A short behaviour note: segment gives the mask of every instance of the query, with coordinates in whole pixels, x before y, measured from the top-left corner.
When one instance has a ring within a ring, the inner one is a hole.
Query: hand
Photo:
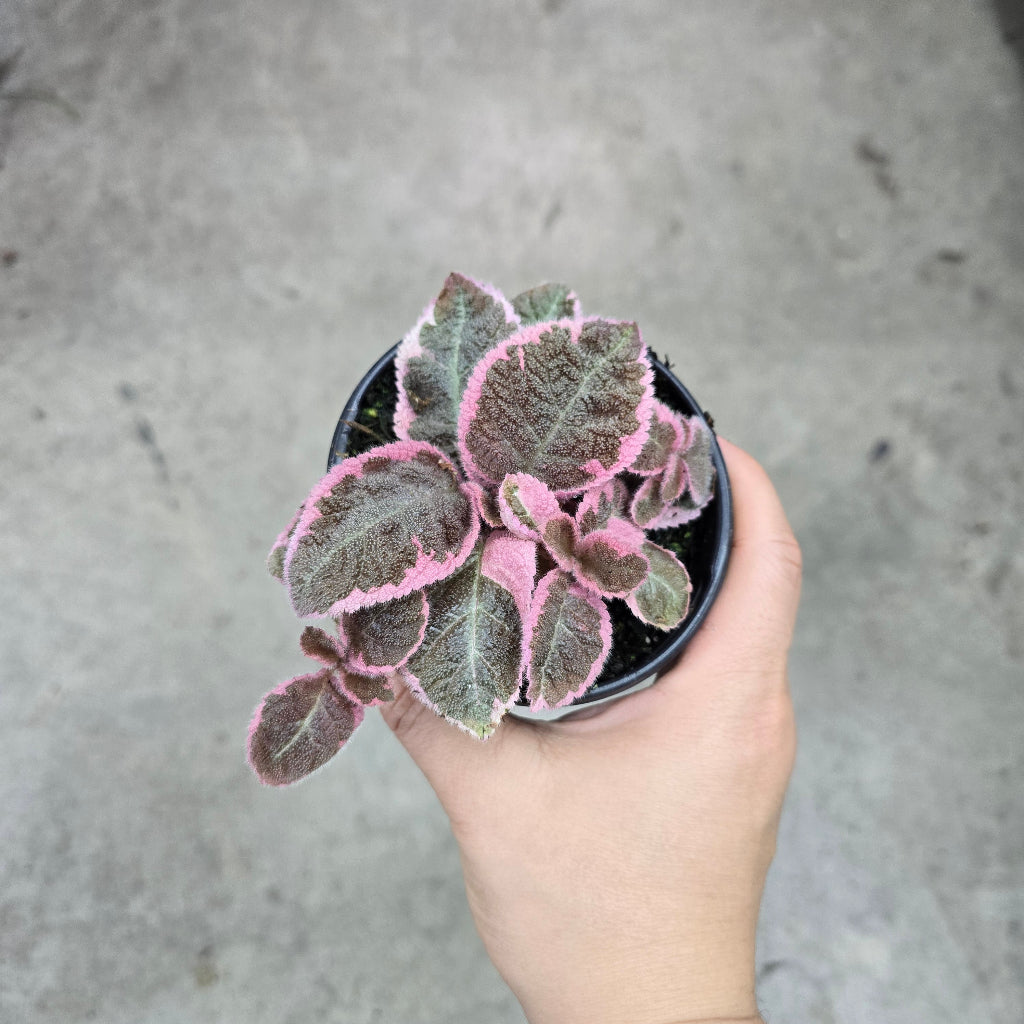
[[[727,578],[712,611],[677,665],[645,691],[556,723],[532,723],[508,717],[484,744],[447,725],[406,691],[382,710],[386,720],[425,774],[444,806],[459,845],[469,903],[488,954],[534,1024],[671,1024],[682,1022],[758,1021],[754,992],[754,941],[760,902],[795,752],[795,730],[785,666],[797,610],[801,570],[799,549],[770,480],[751,456],[722,441],[735,499],[735,538]]]

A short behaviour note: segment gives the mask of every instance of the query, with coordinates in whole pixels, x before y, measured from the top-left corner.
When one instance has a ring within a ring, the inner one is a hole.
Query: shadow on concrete
[[[1023,73],[1024,71],[1024,0],[993,0],[998,15],[1004,40],[1016,54]]]

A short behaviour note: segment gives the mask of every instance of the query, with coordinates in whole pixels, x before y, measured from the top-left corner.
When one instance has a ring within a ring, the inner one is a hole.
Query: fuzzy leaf
[[[646,476],[661,472],[665,469],[671,456],[681,450],[687,437],[687,430],[679,415],[659,400],[654,401],[654,414],[648,439],[636,460],[630,468],[631,472]]]
[[[628,488],[620,478],[615,478],[600,486],[586,491],[580,500],[575,516],[582,536],[606,526],[613,515],[621,516],[626,513],[630,498]]]
[[[391,685],[390,676],[374,675],[364,675],[350,670],[346,670],[338,674],[337,681],[347,695],[359,704],[366,706],[375,706],[393,701],[395,696]]]
[[[324,630],[314,626],[307,626],[300,637],[300,648],[303,654],[329,668],[336,668],[340,663],[343,655],[344,647]]]
[[[427,618],[427,605],[424,591],[416,591],[409,595],[343,615],[339,621],[339,628],[347,644],[345,659],[345,671],[368,675],[389,674],[404,663],[423,640]]]
[[[630,506],[630,514],[633,522],[642,528],[650,528],[652,523],[665,509],[667,504],[661,494],[661,475],[649,477],[644,480],[634,496]]]
[[[699,508],[707,504],[712,497],[715,474],[715,469],[712,454],[711,431],[698,416],[688,418],[690,433],[689,443],[683,454],[687,470],[687,487],[695,505]]]
[[[540,540],[546,525],[553,518],[565,515],[557,499],[545,483],[526,473],[508,474],[499,486],[497,500],[502,521],[512,534],[523,539]]]
[[[287,526],[278,536],[267,558],[267,567],[270,574],[283,582],[284,578],[284,561],[288,546],[297,526],[304,508],[300,507],[296,512]]]
[[[344,745],[363,719],[363,709],[338,689],[332,680],[332,672],[326,669],[317,673],[293,678],[266,695],[250,726],[248,750],[250,765],[264,784],[278,786],[296,782],[325,764]]]
[[[612,635],[610,614],[603,600],[574,583],[567,573],[555,569],[545,575],[537,585],[526,627],[529,645],[527,662],[528,698],[534,710],[564,706],[582,694],[595,682],[610,650]]]
[[[473,499],[475,508],[479,517],[489,526],[499,528],[503,526],[499,505],[493,488],[487,487],[471,479],[465,485]]]
[[[508,301],[495,289],[454,273],[448,277],[440,294],[403,341],[396,355],[396,375],[398,395],[395,417],[395,430],[400,439],[427,441],[453,457],[457,454],[456,435],[459,404],[472,369],[488,351],[519,328],[518,318]]]
[[[648,571],[647,557],[643,554],[644,535],[641,529],[617,517],[612,517],[604,528],[591,532],[576,545],[576,577],[580,584],[606,597],[623,596],[631,592],[643,583]]]
[[[689,482],[688,466],[682,454],[677,453],[670,456],[669,463],[661,475],[659,488],[661,499],[667,504],[678,500],[686,490]]]
[[[519,538],[504,530],[496,530],[488,536],[483,546],[481,570],[484,575],[511,593],[522,618],[528,613],[537,570],[538,546],[534,541]]]
[[[513,308],[520,318],[523,326],[543,322],[564,319],[578,319],[580,315],[580,307],[576,295],[565,285],[549,283],[535,287],[518,295],[511,300]]]
[[[462,463],[471,477],[495,486],[509,474],[527,473],[544,482],[559,497],[567,497],[604,482],[632,464],[641,451],[649,433],[653,400],[652,373],[638,328],[634,323],[589,320],[538,324],[525,328],[490,351],[477,365],[469,380],[459,413],[459,446]]]
[[[383,446],[337,464],[311,492],[291,541],[285,563],[285,579],[297,615],[334,615],[407,595],[452,573],[470,555],[481,527],[468,491],[461,485],[455,468],[439,450],[421,442],[405,441]]]
[[[412,690],[442,716],[479,738],[488,737],[517,695],[522,666],[522,624],[513,594],[483,573],[479,546],[470,559],[452,576],[427,588],[429,615],[425,639],[400,672]]]
[[[644,622],[664,630],[673,629],[685,619],[688,610],[692,584],[686,568],[673,553],[647,540],[642,549],[649,562],[649,570],[646,580],[637,590],[626,598],[627,606]]]

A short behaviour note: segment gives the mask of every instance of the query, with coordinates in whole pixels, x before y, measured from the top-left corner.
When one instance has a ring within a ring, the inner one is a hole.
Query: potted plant
[[[453,724],[484,740],[515,703],[540,712],[621,693],[677,656],[705,614],[723,578],[731,533],[731,509],[724,467],[712,430],[684,387],[648,353],[635,323],[582,316],[575,294],[562,285],[542,285],[508,300],[494,288],[453,273],[409,334],[368,373],[341,416],[326,473],[275,542],[267,564],[285,585],[296,614],[333,620],[334,629],[306,626],[299,647],[321,667],[268,692],[249,726],[249,761],[261,780],[273,786],[294,782],[320,767],[348,741],[368,707],[392,700],[396,673],[414,694]]]

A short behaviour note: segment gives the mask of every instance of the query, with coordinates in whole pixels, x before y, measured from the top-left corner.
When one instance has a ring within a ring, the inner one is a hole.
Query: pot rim
[[[624,696],[652,676],[659,674],[673,665],[707,616],[723,584],[731,552],[734,526],[732,492],[724,459],[714,430],[705,413],[688,390],[670,369],[649,352],[652,366],[678,394],[682,404],[690,407],[692,415],[697,415],[709,429],[712,439],[712,456],[716,471],[716,492],[708,509],[718,506],[714,535],[715,552],[711,565],[710,578],[701,602],[669,642],[648,659],[627,673],[593,687],[567,707],[566,712],[617,696]],[[367,390],[380,374],[394,359],[400,343],[397,343],[380,357],[363,376],[340,415],[332,439],[327,462],[328,471],[343,458],[352,429],[345,421],[355,420]],[[517,700],[516,707],[523,710],[524,706]]]

